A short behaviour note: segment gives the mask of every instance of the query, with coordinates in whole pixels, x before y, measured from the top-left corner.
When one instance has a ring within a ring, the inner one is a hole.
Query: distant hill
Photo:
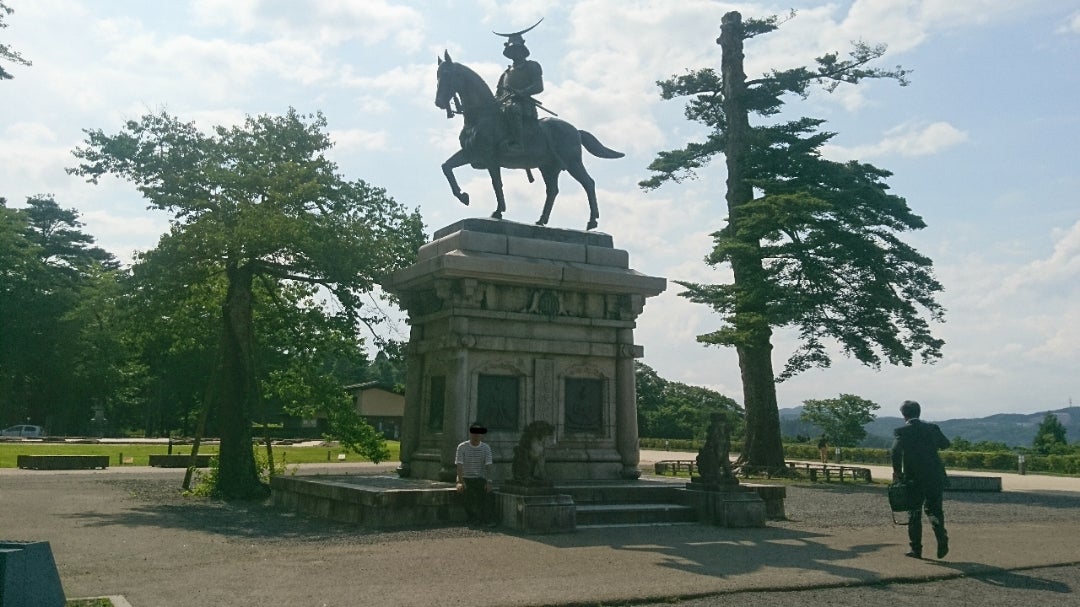
[[[1069,407],[1058,410],[1026,414],[997,414],[982,418],[935,421],[948,438],[961,437],[972,442],[991,441],[1003,443],[1011,447],[1031,446],[1038,427],[1047,413],[1053,413],[1067,430],[1066,438],[1071,443],[1080,441],[1080,407]],[[901,417],[879,417],[866,426],[868,436],[863,446],[882,447],[891,445],[893,430],[904,424]],[[815,438],[821,434],[816,426],[798,420],[803,407],[779,409],[781,430],[785,437],[806,436]]]

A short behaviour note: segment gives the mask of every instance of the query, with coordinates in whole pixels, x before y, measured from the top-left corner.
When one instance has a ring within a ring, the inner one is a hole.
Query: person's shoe
[[[904,556],[917,559],[921,559],[922,557],[921,552],[919,551],[912,550],[904,554],[906,555]]]
[[[948,540],[938,543],[937,552],[937,558],[940,559],[944,558],[948,554],[949,550]]]

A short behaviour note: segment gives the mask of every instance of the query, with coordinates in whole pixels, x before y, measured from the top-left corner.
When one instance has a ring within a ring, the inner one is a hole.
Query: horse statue
[[[479,75],[465,65],[452,61],[447,51],[438,63],[435,105],[446,111],[448,119],[459,113],[464,117],[464,125],[459,137],[461,148],[441,165],[454,196],[465,205],[469,205],[469,195],[461,190],[454,175],[454,168],[470,163],[475,169],[488,169],[498,205],[491,217],[500,219],[506,208],[500,168],[538,168],[545,183],[546,193],[542,215],[536,223],[542,226],[547,224],[558,189],[558,177],[564,169],[579,182],[585,190],[590,208],[587,230],[596,228],[599,215],[594,182],[582,163],[582,148],[600,158],[620,158],[625,154],[607,148],[593,135],[557,118],[544,118],[537,121],[537,132],[525,137],[521,148],[513,151],[505,146],[497,100],[488,86]]]

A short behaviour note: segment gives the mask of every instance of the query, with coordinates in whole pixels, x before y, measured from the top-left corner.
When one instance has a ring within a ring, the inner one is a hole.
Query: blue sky
[[[513,31],[545,19],[525,40],[545,74],[544,105],[628,155],[621,160],[585,160],[598,185],[601,224],[640,272],[674,280],[725,281],[730,274],[702,263],[724,215],[722,161],[701,171],[699,178],[646,193],[637,187],[654,155],[701,135],[700,127],[684,120],[681,102],[661,100],[654,82],[695,67],[719,66],[718,28],[723,13],[737,9],[746,17],[786,14],[792,3],[643,0],[408,2],[385,0],[203,0],[156,2],[137,0],[6,0],[12,10],[0,39],[34,63],[32,67],[6,65],[16,79],[0,82],[0,196],[19,207],[27,196],[46,193],[81,212],[86,231],[122,259],[154,246],[169,217],[149,210],[130,185],[108,179],[95,187],[65,173],[85,128],[115,132],[124,120],[164,109],[203,128],[240,122],[245,115],[296,110],[325,113],[342,175],[367,180],[423,214],[429,232],[465,217],[488,215],[495,204],[485,173],[459,168],[458,177],[474,204],[464,208],[450,194],[438,165],[455,150],[460,123],[434,107],[435,59],[446,50],[494,83],[506,63],[495,31]],[[903,399],[921,400],[927,419],[943,419],[1062,408],[1080,395],[1080,170],[1076,148],[1080,137],[1080,0],[851,0],[793,3],[799,14],[775,32],[747,43],[747,74],[806,64],[824,52],[848,50],[853,39],[890,45],[881,65],[913,69],[910,87],[885,80],[790,100],[785,117],[822,117],[836,134],[826,153],[836,160],[855,158],[894,172],[889,184],[929,225],[906,239],[934,260],[948,317],[935,331],[946,341],[943,360],[929,367],[868,369],[838,355],[831,369],[810,371],[778,386],[781,407],[849,392],[876,401],[889,416]],[[730,350],[701,347],[693,337],[717,328],[716,316],[678,297],[678,286],[670,282],[668,291],[647,303],[636,333],[647,363],[668,379],[710,387],[741,401],[737,360]],[[544,191],[518,171],[505,174],[509,221],[533,222],[538,216]],[[588,218],[584,196],[575,182],[565,175],[550,226],[580,229]],[[775,365],[779,368],[792,348],[791,334],[776,335]]]

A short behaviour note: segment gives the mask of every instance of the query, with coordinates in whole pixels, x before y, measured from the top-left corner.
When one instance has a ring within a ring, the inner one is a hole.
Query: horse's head
[[[481,113],[489,109],[495,109],[495,99],[490,89],[480,76],[463,64],[452,61],[448,53],[444,51],[444,57],[439,58],[437,73],[437,85],[435,105],[440,108],[446,110],[448,118],[453,116],[455,111]],[[451,102],[456,98],[461,106],[460,110],[451,107]],[[466,121],[470,120],[466,115]]]
[[[446,110],[448,117],[452,117],[453,114],[450,106],[451,100],[456,92],[457,84],[457,65],[451,59],[447,51],[444,51],[444,57],[438,59],[437,78],[437,87],[435,99],[435,105],[441,109]]]

